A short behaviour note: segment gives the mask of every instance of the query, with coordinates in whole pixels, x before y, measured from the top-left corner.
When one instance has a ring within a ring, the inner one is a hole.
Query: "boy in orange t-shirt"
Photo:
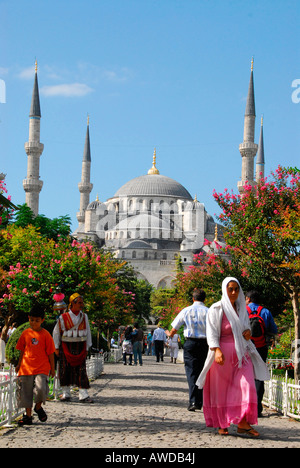
[[[55,348],[53,339],[50,333],[41,327],[45,314],[40,305],[35,304],[32,308],[29,314],[29,320],[30,328],[24,330],[19,339],[16,346],[17,350],[21,351],[19,361],[15,371],[18,373],[18,408],[26,408],[26,413],[19,422],[20,426],[32,424],[32,411],[33,397],[35,394],[35,405],[34,410],[37,414],[40,421],[45,422],[47,419],[47,415],[42,407],[42,403],[45,403],[49,391],[48,384],[49,373],[53,378],[55,375],[55,362],[54,358]]]

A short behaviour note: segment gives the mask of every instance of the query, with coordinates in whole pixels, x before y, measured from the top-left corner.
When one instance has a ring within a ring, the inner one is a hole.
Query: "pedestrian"
[[[10,337],[14,332],[15,330],[16,332],[16,323],[13,323],[9,328],[8,332],[7,333],[7,337],[8,337],[7,339],[11,338]]]
[[[132,365],[133,350],[132,339],[132,334],[133,330],[131,326],[127,326],[125,330],[123,343],[122,343],[123,363],[125,365],[127,365],[127,354],[129,357],[129,365]]]
[[[204,388],[203,397],[203,411],[207,426],[219,428],[219,435],[229,435],[228,429],[231,424],[237,424],[237,433],[259,438],[259,434],[250,424],[257,424],[257,399],[254,376],[260,380],[269,380],[269,373],[267,367],[257,352],[255,347],[251,340],[250,324],[246,308],[245,297],[239,282],[236,278],[229,277],[222,282],[222,299],[210,307],[207,320],[207,338],[210,349],[203,369],[196,383],[200,388]]]
[[[275,335],[279,332],[275,323],[272,315],[270,311],[260,305],[260,294],[255,290],[251,290],[245,294],[247,309],[249,316],[252,335],[251,339],[256,347],[257,350],[264,362],[266,362],[268,354],[268,336]],[[258,402],[258,417],[262,417],[262,412],[263,408],[262,401],[264,393],[264,381],[255,380]]]
[[[34,304],[29,313],[29,325],[31,326],[23,331],[16,345],[16,349],[20,351],[20,355],[16,370],[18,374],[17,394],[18,404],[18,408],[25,408],[26,412],[18,422],[19,426],[32,425],[32,414],[33,398],[35,401],[34,412],[37,413],[38,417],[41,422],[46,422],[47,415],[42,406],[45,402],[49,392],[48,381],[49,373],[53,378],[55,375],[55,358],[54,360],[55,346],[51,334],[41,326],[45,319],[45,312],[38,303]]]
[[[134,354],[134,364],[136,367],[137,363],[137,359],[139,359],[139,364],[141,367],[143,363],[142,359],[143,343],[144,333],[142,329],[137,322],[136,324],[135,322],[134,327],[132,334],[133,356]]]
[[[159,362],[159,360],[164,361],[164,347],[166,343],[167,339],[167,337],[161,323],[158,323],[158,327],[154,330],[153,337],[152,342],[153,340],[154,345],[156,358],[156,362]]]
[[[147,336],[147,350],[146,352],[147,356],[151,355],[152,353],[152,344],[153,334],[153,330],[149,332]]]
[[[168,345],[170,349],[170,358],[171,358],[170,362],[176,364],[178,356],[179,346],[180,338],[178,334],[176,332],[171,339],[169,336]]]
[[[88,351],[92,344],[91,332],[88,317],[82,310],[84,306],[83,297],[76,293],[70,297],[69,304],[69,310],[60,316],[53,331],[53,335],[59,366],[59,379],[63,390],[62,401],[70,401],[71,397],[71,386],[77,386],[79,389],[79,401],[85,403],[93,403],[93,400],[89,397],[88,392],[90,385],[86,370],[86,360]]]
[[[193,292],[193,304],[183,309],[171,324],[172,328],[170,335],[171,339],[183,325],[184,327],[184,335],[185,339],[184,348],[184,363],[189,389],[189,400],[188,411],[201,410],[203,405],[203,391],[195,384],[203,368],[207,356],[208,348],[206,337],[206,321],[208,309],[204,304],[206,296],[205,291],[196,288]]]

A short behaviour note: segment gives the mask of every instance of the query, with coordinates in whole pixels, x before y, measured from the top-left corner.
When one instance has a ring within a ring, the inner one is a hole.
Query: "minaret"
[[[26,194],[26,203],[32,210],[35,216],[37,216],[39,212],[39,195],[42,189],[43,183],[40,179],[40,157],[45,146],[40,141],[40,122],[41,116],[38,84],[37,71],[37,62],[35,62],[35,75],[29,119],[29,141],[25,145],[25,150],[28,156],[27,169],[27,178],[23,182],[23,187]]]
[[[259,140],[257,156],[256,167],[256,182],[259,183],[263,178],[264,180],[265,166],[264,148],[263,131],[263,117],[261,117],[261,123],[260,136]]]
[[[254,93],[253,70],[253,59],[252,57],[251,66],[251,72],[248,93],[245,113],[244,124],[244,135],[243,142],[239,146],[239,150],[241,154],[242,158],[242,180],[238,182],[238,188],[240,193],[243,193],[243,188],[246,183],[249,185],[254,186],[256,183],[254,179],[254,159],[257,152],[257,144],[254,143],[255,129],[255,104]]]
[[[89,196],[92,190],[93,186],[90,182],[91,160],[90,142],[89,127],[89,116],[87,122],[87,127],[85,143],[83,155],[81,181],[78,185],[79,190],[80,194],[80,210],[77,214],[77,219],[80,224],[85,223],[85,212],[89,204]]]

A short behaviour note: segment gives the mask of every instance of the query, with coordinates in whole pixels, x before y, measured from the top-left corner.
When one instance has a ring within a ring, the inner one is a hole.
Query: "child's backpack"
[[[264,321],[260,315],[261,312],[263,308],[262,306],[259,306],[257,310],[253,312],[247,305],[247,310],[249,315],[251,331],[251,339],[254,344],[255,344],[256,348],[260,348],[261,347],[266,346],[266,327]]]

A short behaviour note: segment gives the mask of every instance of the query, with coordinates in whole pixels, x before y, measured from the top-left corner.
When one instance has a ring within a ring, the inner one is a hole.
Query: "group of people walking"
[[[146,354],[156,356],[156,362],[164,362],[165,347],[169,348],[170,352],[171,363],[177,363],[180,339],[178,333],[171,337],[169,337],[169,333],[163,329],[161,323],[158,323],[157,328],[154,330],[148,333],[145,349]],[[133,329],[131,326],[127,326],[121,338],[123,360],[123,364],[127,366],[127,355],[129,359],[128,365],[133,365],[133,357],[134,359],[134,365],[137,365],[139,360],[139,364],[142,365],[142,356],[144,344],[144,332],[136,322]]]
[[[184,326],[184,361],[189,390],[189,411],[203,410],[207,426],[218,428],[220,435],[228,435],[228,429],[231,424],[236,424],[238,432],[254,437],[259,437],[259,433],[253,428],[262,412],[262,400],[264,389],[264,381],[269,380],[269,374],[266,364],[268,346],[265,339],[266,332],[277,334],[277,328],[269,310],[260,306],[257,293],[251,292],[245,295],[237,278],[226,278],[222,284],[222,298],[208,309],[204,304],[206,295],[203,290],[195,289],[193,293],[193,304],[180,312],[171,324],[172,328],[168,335],[159,324],[152,337],[151,344],[155,347],[156,362],[163,361],[164,351],[167,341],[171,351],[171,362],[176,362],[178,353],[179,329]],[[20,425],[32,425],[32,411],[33,397],[35,393],[35,411],[42,422],[47,421],[47,416],[42,406],[45,402],[48,392],[47,378],[49,374],[55,375],[55,354],[59,364],[59,379],[63,390],[62,401],[70,401],[70,387],[76,385],[79,389],[79,398],[81,402],[93,403],[88,394],[89,382],[86,371],[86,359],[88,350],[92,344],[91,334],[88,317],[83,311],[84,304],[82,296],[75,294],[70,297],[68,310],[61,314],[54,329],[52,336],[41,326],[44,320],[44,312],[37,306],[33,307],[29,314],[30,327],[23,332],[16,347],[20,352],[20,358],[16,369],[19,375],[18,399],[20,408],[26,407],[26,412],[19,422]],[[129,355],[129,364],[143,364],[142,355],[144,343],[144,334],[141,328],[136,324],[126,328],[122,345],[124,365]],[[261,336],[251,330],[250,320],[260,322]]]

